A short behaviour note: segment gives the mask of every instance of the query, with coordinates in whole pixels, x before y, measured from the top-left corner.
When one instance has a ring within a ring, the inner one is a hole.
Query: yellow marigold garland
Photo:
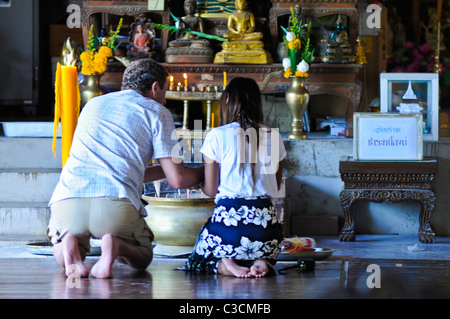
[[[114,44],[123,22],[121,18],[118,27],[110,41],[107,46],[100,46],[98,50],[96,50],[95,39],[93,32],[93,25],[90,27],[88,44],[86,50],[80,55],[80,59],[82,63],[81,73],[84,75],[98,75],[106,72],[108,59],[113,55]]]

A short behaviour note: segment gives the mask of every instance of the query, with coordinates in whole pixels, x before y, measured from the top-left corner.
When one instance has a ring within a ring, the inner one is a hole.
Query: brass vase
[[[163,194],[159,197],[155,197],[150,194],[146,194],[141,197],[149,204],[146,207],[148,215],[145,220],[153,232],[158,245],[179,246],[194,246],[203,225],[213,213],[215,206],[214,198],[207,198],[203,197],[195,198],[190,197],[186,198],[185,194],[179,198],[167,197]]]
[[[290,76],[292,86],[286,92],[286,102],[289,110],[292,115],[291,131],[286,138],[291,140],[295,140],[306,139],[307,135],[303,131],[304,124],[302,119],[308,105],[309,101],[310,95],[304,85],[304,77]]]
[[[100,82],[100,78],[101,78],[103,74],[94,74],[90,75],[84,75],[84,82],[80,85],[81,103],[81,107],[84,107],[87,102],[91,99],[96,96],[103,95],[105,92],[103,88],[101,87]]]

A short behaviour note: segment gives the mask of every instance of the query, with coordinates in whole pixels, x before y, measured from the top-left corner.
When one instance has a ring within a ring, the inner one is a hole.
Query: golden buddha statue
[[[326,51],[325,56],[322,57],[322,62],[327,63],[351,63],[355,62],[356,58],[353,52],[351,45],[348,38],[348,33],[344,29],[343,21],[341,15],[339,15],[336,24],[336,30],[331,33],[330,39],[328,42]]]
[[[214,51],[210,46],[210,42],[206,39],[204,39],[191,33],[185,32],[188,28],[193,31],[198,31],[204,33],[204,26],[203,19],[195,15],[197,8],[196,0],[184,0],[184,7],[186,15],[179,21],[178,28],[176,35],[176,39],[168,43],[168,48],[166,51],[166,63],[211,63],[214,58]]]
[[[223,37],[229,40],[225,42],[222,45],[223,50],[215,55],[214,63],[231,63],[254,64],[265,64],[272,63],[272,58],[270,54],[264,50],[264,43],[262,42],[263,34],[260,32],[256,32],[255,18],[252,12],[246,10],[247,5],[246,0],[236,0],[235,3],[236,11],[230,14],[229,13],[227,26],[229,33],[224,34]]]

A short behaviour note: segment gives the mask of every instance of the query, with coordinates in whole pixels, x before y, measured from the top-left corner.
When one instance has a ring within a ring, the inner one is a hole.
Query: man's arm
[[[182,163],[177,163],[172,160],[172,158],[160,158],[158,160],[166,178],[169,184],[173,187],[177,189],[181,189],[190,188],[194,187],[200,184],[204,179],[204,166],[192,167],[186,166]]]
[[[160,165],[157,165],[153,166],[146,168],[144,176],[144,183],[148,183],[165,178],[166,177],[162,168]]]

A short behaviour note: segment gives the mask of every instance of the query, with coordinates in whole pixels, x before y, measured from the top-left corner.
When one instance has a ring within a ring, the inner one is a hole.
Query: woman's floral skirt
[[[223,198],[219,200],[212,215],[202,227],[193,251],[185,264],[185,270],[213,273],[217,272],[218,263],[223,257],[233,259],[238,263],[248,265],[257,259],[267,259],[269,263],[274,264],[280,252],[283,236],[282,227],[277,217],[276,209],[269,197],[238,198]]]

